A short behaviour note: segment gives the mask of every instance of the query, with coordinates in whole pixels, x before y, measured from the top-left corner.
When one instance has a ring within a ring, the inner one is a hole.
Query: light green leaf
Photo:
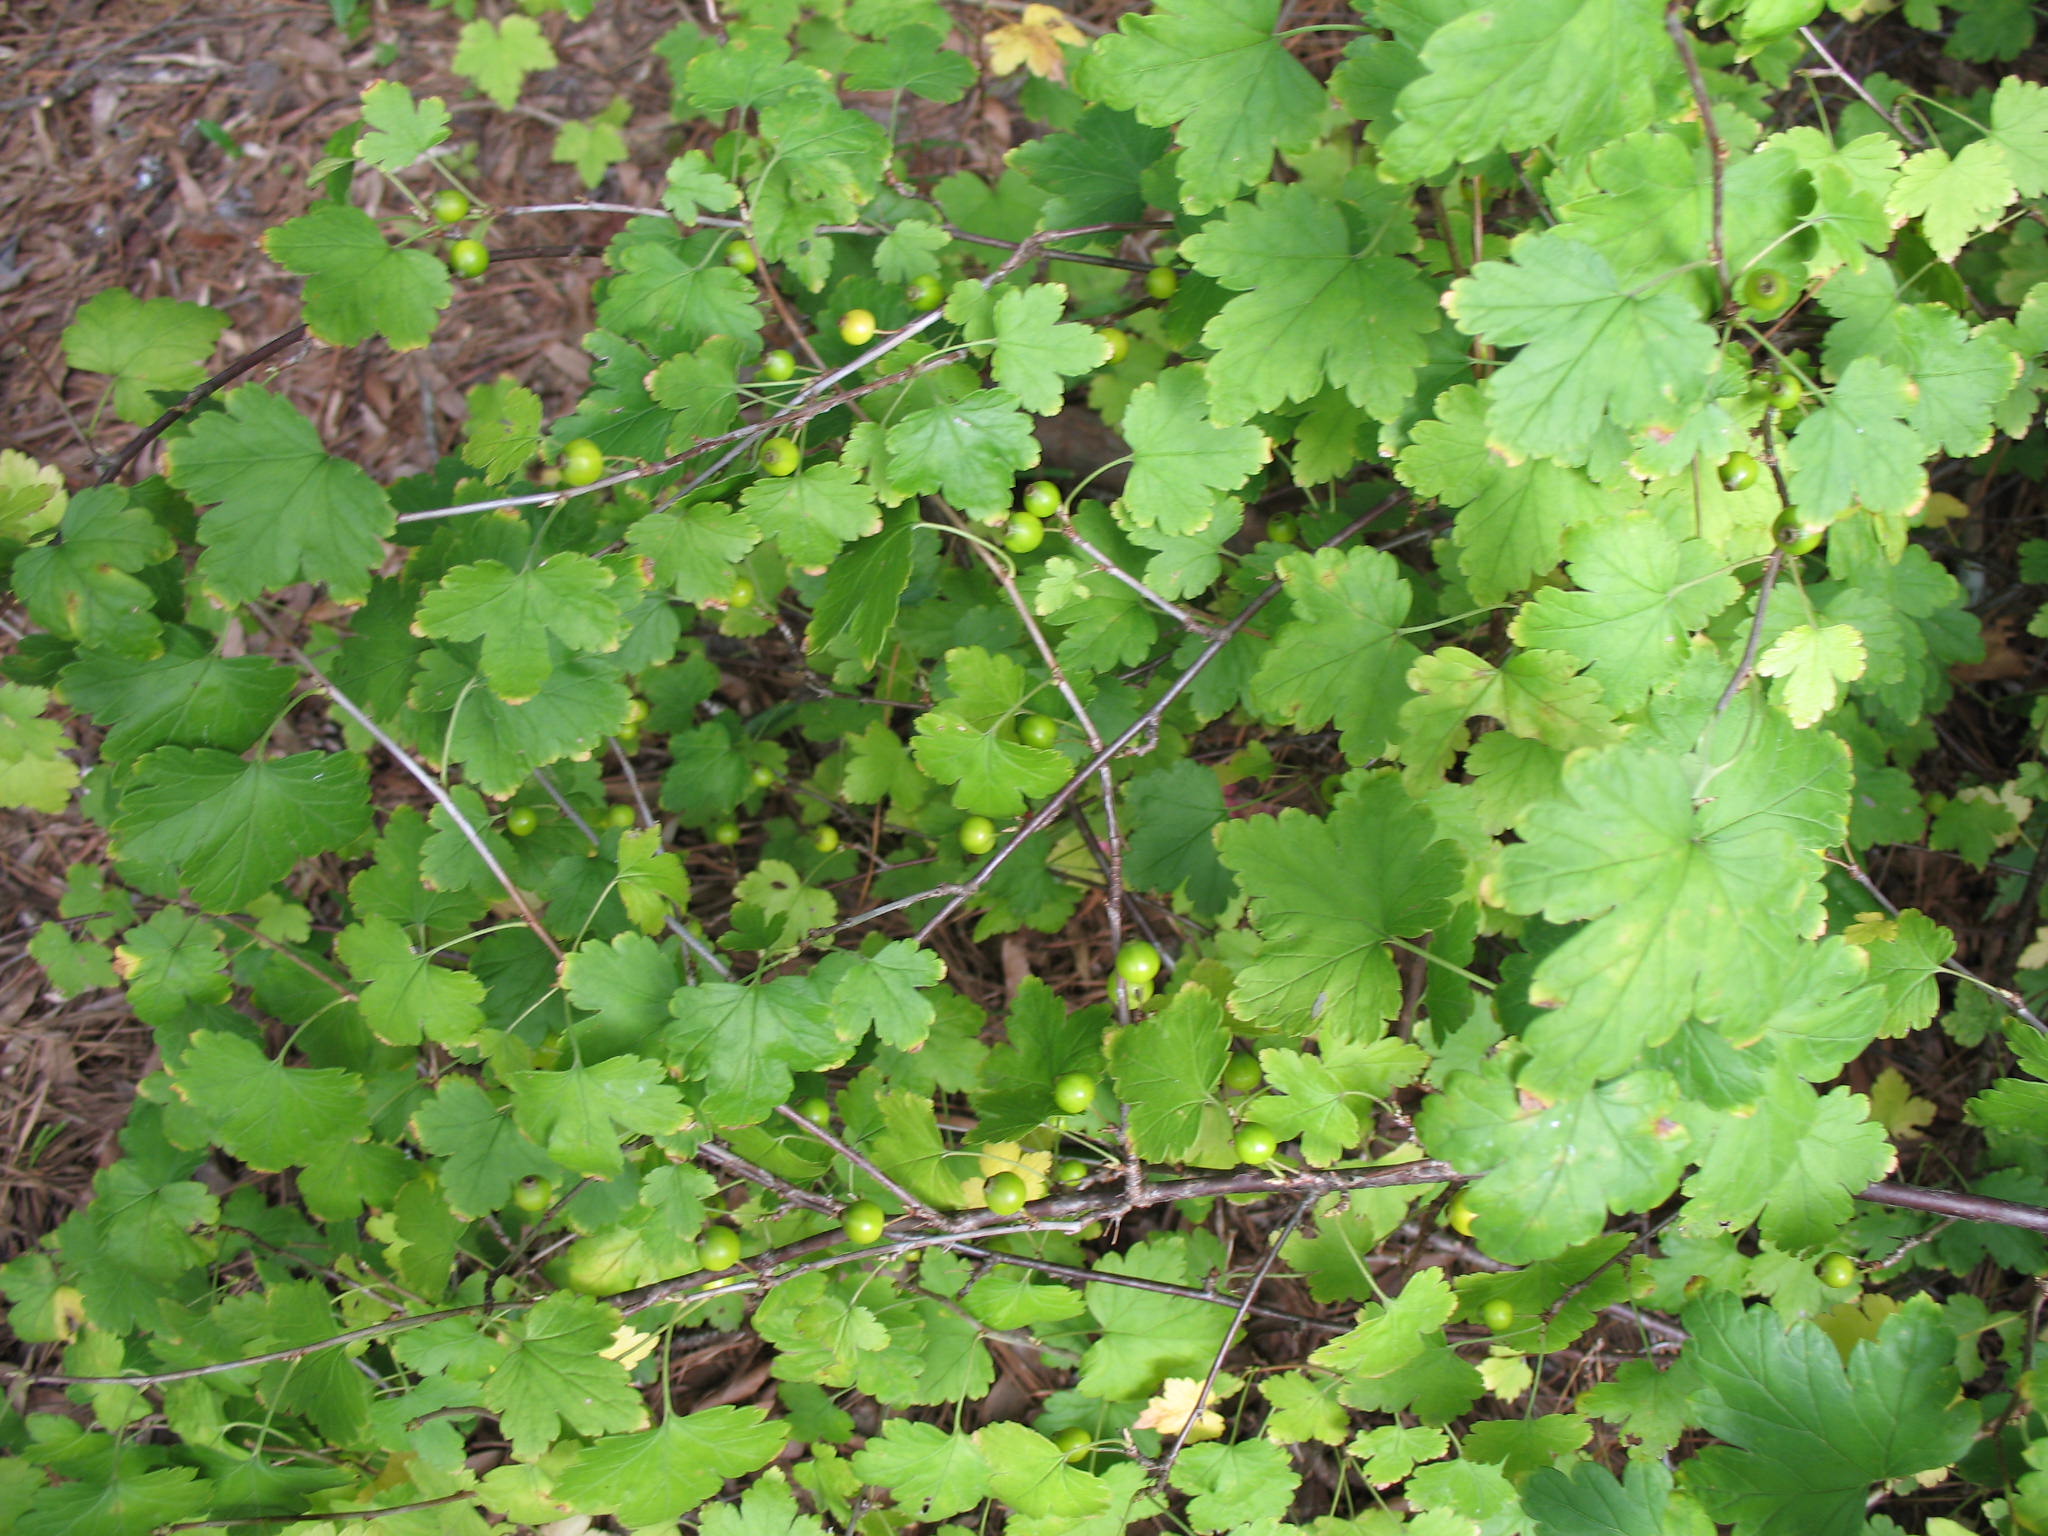
[[[702,1110],[713,1121],[729,1125],[754,1124],[791,1095],[793,1071],[823,1070],[839,1064],[851,1050],[835,1028],[829,1002],[806,977],[783,976],[750,987],[714,982],[677,990],[670,1004],[673,1021],[667,1035],[669,1050],[689,1068],[689,1080],[703,1084]]]
[[[620,1131],[649,1135],[668,1135],[689,1123],[691,1115],[659,1062],[628,1055],[554,1071],[527,1070],[509,1074],[518,1124],[558,1162],[573,1171],[597,1178],[614,1178],[623,1166]]]
[[[882,527],[882,513],[870,488],[862,484],[852,470],[840,464],[822,464],[785,478],[759,478],[741,494],[741,509],[763,535],[776,539],[784,555],[795,565],[814,571],[826,570],[846,543],[873,535]]]
[[[180,1097],[198,1112],[222,1147],[252,1167],[269,1173],[316,1161],[335,1143],[364,1140],[369,1135],[368,1108],[360,1078],[340,1069],[286,1068],[242,1036],[203,1029],[195,1033],[172,1073],[172,1084]]]
[[[494,1411],[520,1460],[535,1460],[567,1432],[587,1436],[641,1429],[647,1420],[645,1405],[622,1364],[605,1354],[620,1320],[617,1310],[589,1297],[559,1291],[546,1297],[523,1316],[507,1321],[504,1354],[476,1388],[486,1406]]]
[[[448,136],[448,114],[442,98],[430,97],[416,103],[408,87],[393,81],[379,81],[362,92],[363,119],[370,129],[358,137],[355,148],[358,158],[392,175],[409,167]]]
[[[1615,495],[1594,485],[1583,472],[1545,459],[1519,460],[1504,453],[1488,439],[1485,397],[1474,386],[1462,385],[1437,398],[1436,419],[1417,423],[1395,470],[1401,480],[1421,494],[1458,509],[1451,538],[1460,549],[1459,566],[1476,601],[1495,602],[1556,566],[1563,557],[1565,536],[1572,527],[1618,507]]]
[[[49,690],[0,682],[0,806],[29,808],[50,816],[62,812],[79,777],[78,764],[60,754],[76,747],[57,722],[40,718],[50,698]]]
[[[1241,880],[1262,939],[1259,958],[1240,972],[1231,1011],[1275,1029],[1303,1032],[1319,1026],[1329,1043],[1373,1040],[1399,1007],[1401,985],[1386,943],[1427,933],[1447,917],[1460,880],[1461,860],[1449,844],[1440,841],[1428,810],[1409,799],[1392,776],[1381,776],[1342,798],[1328,819],[1319,821],[1298,810],[1227,823],[1218,836],[1220,854]]]
[[[1966,144],[1953,158],[1940,145],[1919,152],[1905,162],[1887,200],[1888,209],[1898,218],[1919,217],[1929,244],[1942,261],[1951,261],[1969,236],[1993,226],[2017,194],[2012,168],[1999,144],[1987,139]]]
[[[1690,303],[1664,289],[1634,287],[1622,281],[1601,253],[1558,232],[1526,237],[1515,245],[1512,261],[1484,261],[1452,286],[1444,304],[1461,329],[1494,345],[1520,348],[1482,387],[1489,397],[1488,422],[1501,444],[1518,455],[1552,457],[1565,464],[1584,464],[1592,456],[1604,423],[1630,433],[1653,427],[1676,428],[1705,400],[1708,380],[1718,365],[1717,338]]]
[[[1676,674],[1685,665],[1693,634],[1738,597],[1742,586],[1716,551],[1700,539],[1673,540],[1657,523],[1640,516],[1585,525],[1567,539],[1568,570],[1579,591],[1548,587],[1523,606],[1510,629],[1515,641],[1531,648],[1563,652],[1587,668],[1614,710],[1637,708],[1648,690]]]
[[[336,954],[362,987],[360,1006],[365,1024],[387,1044],[415,1045],[424,1037],[444,1045],[472,1045],[484,1020],[481,1006],[485,990],[482,981],[472,973],[435,965],[430,955],[415,953],[403,929],[387,918],[371,916],[342,930],[336,941]]]
[[[1272,445],[1262,432],[1250,425],[1218,426],[1208,418],[1206,371],[1196,364],[1175,367],[1133,393],[1120,426],[1132,452],[1132,463],[1120,510],[1140,527],[1157,527],[1174,534],[1196,533],[1214,517],[1218,492],[1236,489],[1271,458]]]
[[[1150,12],[1123,16],[1116,33],[1096,43],[1076,81],[1089,98],[1134,112],[1141,123],[1172,130],[1182,153],[1179,172],[1189,212],[1200,213],[1218,206],[1241,188],[1267,179],[1275,153],[1306,149],[1319,130],[1327,94],[1274,33],[1279,0],[1166,0]]]
[[[467,396],[468,416],[462,450],[463,461],[482,472],[491,483],[500,484],[529,464],[540,450],[542,407],[538,396],[508,376],[501,376],[498,380],[474,387]]]
[[[525,569],[514,570],[493,559],[454,568],[423,596],[415,623],[419,633],[438,638],[482,642],[482,672],[497,694],[509,704],[524,704],[536,694],[554,670],[548,635],[572,651],[605,653],[618,647],[622,617],[611,571],[588,555],[563,551]]]
[[[1292,603],[1292,615],[1281,628],[1251,684],[1248,699],[1266,717],[1308,732],[1333,723],[1341,730],[1344,754],[1358,762],[1379,756],[1395,737],[1399,710],[1409,696],[1406,675],[1421,653],[1400,634],[1413,595],[1397,561],[1385,552],[1359,547],[1288,555],[1276,567]]]
[[[722,1406],[691,1413],[670,1415],[655,1427],[635,1434],[606,1436],[578,1449],[573,1465],[555,1481],[554,1495],[579,1511],[615,1513],[628,1527],[639,1528],[671,1523],[701,1505],[731,1479],[757,1471],[775,1459],[787,1439],[785,1425],[765,1423],[762,1408]]]
[[[505,1206],[516,1183],[529,1176],[551,1177],[559,1173],[558,1166],[519,1129],[508,1106],[493,1101],[473,1078],[454,1074],[443,1077],[434,1097],[418,1104],[411,1123],[421,1146],[443,1160],[437,1165],[444,1195],[456,1216],[473,1221]]]
[[[1841,699],[1843,685],[1863,676],[1868,657],[1860,631],[1842,623],[1819,628],[1802,623],[1784,632],[1757,658],[1756,669],[1761,675],[1782,680],[1772,694],[1795,725],[1804,729],[1832,711]]]
[[[995,1422],[975,1432],[973,1440],[987,1468],[989,1493],[1018,1515],[1029,1517],[1049,1516],[1069,1520],[1099,1513],[1109,1506],[1109,1492],[1100,1478],[1067,1462],[1065,1454],[1049,1440],[1019,1423]]]
[[[558,131],[551,155],[552,162],[574,166],[587,190],[595,190],[611,166],[627,159],[630,153],[623,130],[631,115],[630,103],[623,97],[618,97],[591,118],[564,122]]]
[[[284,267],[305,277],[305,321],[316,336],[337,346],[353,346],[375,335],[383,335],[395,351],[424,347],[432,337],[438,313],[452,297],[452,280],[446,266],[422,249],[391,246],[370,216],[351,206],[321,200],[305,214],[265,232],[263,248]]]
[[[1353,404],[1382,419],[1395,419],[1406,408],[1427,353],[1420,338],[1443,323],[1437,296],[1404,253],[1414,245],[1413,220],[1405,201],[1383,193],[1366,201],[1337,201],[1297,183],[1262,187],[1256,203],[1237,202],[1182,246],[1194,266],[1238,292],[1204,328],[1202,340],[1217,353],[1207,372],[1208,392],[1219,425],[1236,424],[1287,403],[1312,400],[1325,386],[1342,390]]]
[[[14,567],[14,587],[35,620],[57,636],[103,648],[126,660],[147,659],[162,652],[161,625],[151,610],[155,600],[151,588],[132,574],[169,557],[176,547],[167,533],[117,487],[91,488],[70,500],[60,524],[61,538],[22,552]]]
[[[700,603],[723,598],[732,590],[737,565],[760,541],[761,533],[748,518],[719,502],[699,503],[679,511],[653,513],[634,522],[625,534],[627,544],[644,563],[653,589],[665,589],[687,602]]]
[[[516,104],[527,73],[554,68],[558,60],[536,21],[529,16],[515,13],[496,25],[486,19],[469,20],[462,29],[451,68],[473,82],[501,108],[510,109]]]
[[[962,511],[989,513],[1009,506],[1016,475],[1038,464],[1041,450],[1016,396],[1005,390],[981,390],[952,402],[908,412],[886,432],[890,484],[898,491],[913,495],[937,492]],[[1027,366],[1021,353],[1019,368]]]
[[[1230,1051],[1231,1038],[1222,1007],[1205,988],[1190,985],[1177,990],[1165,1008],[1142,1023],[1119,1031],[1110,1039],[1109,1062],[1118,1097],[1128,1110],[1130,1134],[1140,1156],[1150,1161],[1173,1162],[1187,1158],[1203,1135],[1205,1118]]]
[[[212,353],[229,317],[206,306],[164,298],[138,301],[125,286],[101,290],[78,308],[62,337],[66,361],[71,368],[113,376],[115,412],[123,421],[142,426],[163,413],[164,405],[151,397],[158,392],[182,394],[205,379],[204,360]]]
[[[327,455],[313,425],[282,397],[251,385],[221,396],[226,412],[200,415],[170,452],[171,482],[199,503],[214,504],[199,521],[198,541],[207,546],[197,565],[202,580],[231,602],[244,602],[302,579],[326,583],[338,600],[359,600],[368,594],[371,571],[383,561],[384,541],[395,529],[394,513],[382,489],[355,463]]]
[[[945,1431],[937,1425],[890,1416],[884,1418],[880,1434],[870,1438],[852,1460],[855,1473],[866,1483],[889,1489],[898,1507],[919,1521],[937,1521],[972,1508],[989,1495],[990,1468],[973,1436]]]
[[[1914,386],[1900,370],[1865,356],[1850,363],[1822,406],[1795,427],[1784,454],[1789,492],[1802,515],[1816,521],[1836,518],[1859,503],[1877,512],[1900,514],[1915,508],[1926,495],[1927,481],[1922,462],[1930,449],[1903,420],[1913,407]]]
[[[1401,124],[1384,140],[1390,173],[1405,178],[1434,178],[1460,161],[1471,162],[1495,150],[1522,151],[1552,140],[1561,154],[1579,153],[1620,137],[1650,120],[1675,79],[1676,59],[1656,8],[1624,0],[1518,0],[1512,7],[1431,7],[1450,18],[1430,34],[1419,55],[1423,73],[1400,90],[1395,107]]]
[[[306,857],[346,846],[370,828],[366,763],[356,754],[315,752],[246,761],[226,751],[166,746],[142,758],[113,827],[114,857],[174,886],[183,884],[204,910],[238,911]]]

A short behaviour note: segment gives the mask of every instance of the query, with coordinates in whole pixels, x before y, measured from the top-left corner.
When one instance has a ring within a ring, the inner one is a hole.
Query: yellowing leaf
[[[1525,1356],[1510,1351],[1495,1350],[1478,1366],[1479,1374],[1489,1393],[1503,1402],[1511,1403],[1528,1391],[1534,1380],[1534,1373]]]
[[[658,1341],[658,1335],[642,1333],[623,1322],[614,1332],[612,1343],[601,1352],[602,1357],[615,1360],[629,1370],[635,1367],[649,1355]]]
[[[966,1207],[971,1209],[986,1208],[984,1187],[987,1180],[1002,1172],[1015,1172],[1025,1181],[1028,1200],[1037,1200],[1048,1192],[1054,1158],[1050,1151],[1026,1150],[1018,1142],[994,1142],[980,1149],[978,1161],[982,1177],[964,1180],[961,1186]]]
[[[1035,75],[1057,81],[1064,80],[1065,62],[1061,44],[1082,45],[1087,38],[1059,8],[1042,4],[1026,5],[1022,20],[991,29],[985,36],[991,72],[1004,77],[1022,66]]]
[[[1894,1141],[1917,1139],[1935,1114],[1936,1107],[1932,1102],[1912,1095],[1904,1077],[1897,1069],[1888,1067],[1881,1072],[1869,1091],[1873,1117],[1882,1125]]]
[[[1917,522],[1928,527],[1940,527],[1968,516],[1971,508],[1958,498],[1947,493],[1937,492],[1929,495],[1918,511]]]
[[[1807,728],[1832,710],[1840,700],[1842,685],[1863,675],[1868,658],[1862,633],[1849,625],[1838,624],[1820,628],[1803,624],[1786,631],[1759,658],[1756,669],[1763,675],[1783,680],[1774,694],[1797,728]]]
[[[1204,1396],[1202,1382],[1189,1378],[1168,1378],[1132,1426],[1136,1429],[1154,1429],[1167,1436],[1179,1435],[1192,1418],[1194,1424],[1186,1432],[1190,1443],[1219,1438],[1226,1427],[1222,1416],[1212,1406],[1235,1394],[1239,1385],[1227,1376],[1219,1376],[1211,1392]]]

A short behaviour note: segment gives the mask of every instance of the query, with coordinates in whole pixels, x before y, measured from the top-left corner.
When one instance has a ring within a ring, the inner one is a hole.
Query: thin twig
[[[1279,1234],[1270,1239],[1265,1252],[1240,1301],[1233,1319],[1212,1359],[1208,1372],[1189,1412],[1171,1443],[1153,1470],[1154,1482],[1163,1488],[1169,1479],[1174,1466],[1207,1403],[1236,1335],[1280,1253],[1314,1202],[1304,1200],[1298,1203]]]
[[[1118,566],[1076,530],[1064,503],[1059,514],[1066,540],[1091,560],[1098,571],[1120,582],[1172,619],[1188,632],[1211,640],[1219,633],[1218,629],[1189,610],[1158,593],[1141,580]]]
[[[219,371],[195,388],[134,437],[103,469],[95,484],[101,486],[109,485],[154,441],[183,415],[229,383],[304,339],[308,329],[302,322]]]
[[[731,980],[730,966],[711,947],[684,923],[671,914],[664,919],[668,930],[680,940],[698,960],[722,980]],[[532,775],[566,818],[595,846],[601,846],[600,834],[569,802],[544,769],[535,769]]]
[[[1785,555],[1783,548],[1774,548],[1766,563],[1762,582],[1758,592],[1756,608],[1743,655],[1714,709],[1717,715],[1725,712],[1753,672],[1759,651],[1771,594],[1783,566]]]
[[[1710,254],[1721,285],[1722,303],[1734,303],[1733,281],[1724,246],[1724,181],[1728,150],[1717,128],[1707,87],[1685,20],[1686,0],[1669,0],[1666,12],[1666,26],[1685,69],[1710,152],[1711,196]]]
[[[937,1214],[930,1205],[898,1182],[862,1153],[789,1105],[777,1105],[779,1113],[850,1163],[886,1190],[910,1211],[925,1215]]]
[[[1845,85],[1902,139],[1918,148],[1926,148],[1925,139],[1907,127],[1880,103],[1864,86],[1861,81],[1839,62],[1810,27],[1802,26],[1799,30],[1802,38],[1822,59],[1827,66],[1825,73],[1833,76]]]
[[[1006,844],[994,851],[938,913],[921,926],[916,938],[922,944],[973,895],[978,893],[1023,843],[1056,819],[1085,782],[1147,730],[1155,728],[1167,709],[1284,588],[1277,576],[1250,600],[1146,711],[1087,763],[1034,813]],[[1333,546],[1358,532],[1408,496],[1405,491],[1395,493],[1327,541],[1323,547]]]
[[[323,674],[301,648],[286,642],[286,648],[315,684],[383,746],[390,758],[415,779],[447,814],[509,896],[524,921],[558,962],[564,953],[530,906],[524,892],[515,884],[491,848],[439,781],[331,680]],[[259,617],[267,631],[270,626]]]

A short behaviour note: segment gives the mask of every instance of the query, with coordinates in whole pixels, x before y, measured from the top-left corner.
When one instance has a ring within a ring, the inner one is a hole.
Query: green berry
[[[1745,274],[1738,286],[1738,295],[1743,306],[1758,318],[1773,319],[1789,307],[1795,295],[1795,289],[1790,279],[1774,269],[1757,267]]]
[[[606,826],[615,829],[626,829],[636,826],[638,819],[637,811],[631,804],[617,803],[607,807],[604,820]]]
[[[539,823],[538,813],[531,807],[520,806],[509,811],[506,817],[506,830],[515,836],[522,837],[530,836],[536,829]]]
[[[945,296],[943,286],[937,276],[932,274],[922,274],[908,283],[906,287],[906,298],[913,309],[921,313],[937,309],[944,303]]]
[[[1053,1085],[1053,1097],[1062,1114],[1077,1115],[1086,1110],[1094,1101],[1098,1085],[1095,1078],[1085,1073],[1073,1072],[1059,1077]]]
[[[464,239],[455,242],[449,249],[447,258],[450,268],[460,277],[473,279],[482,275],[490,266],[490,252],[483,242],[473,239]]]
[[[1515,1327],[1517,1322],[1517,1313],[1513,1302],[1504,1297],[1495,1297],[1485,1302],[1481,1310],[1481,1318],[1486,1327],[1496,1333],[1504,1333]]]
[[[1058,1165],[1055,1176],[1058,1183],[1071,1185],[1080,1182],[1088,1176],[1090,1169],[1086,1163],[1075,1159],[1066,1159]]]
[[[840,847],[841,837],[837,828],[829,824],[818,826],[811,839],[813,848],[821,854],[829,854],[836,851]]]
[[[786,477],[796,472],[801,462],[801,452],[797,444],[789,437],[777,436],[764,441],[760,450],[759,459],[764,472],[773,477]]]
[[[1043,520],[1054,515],[1061,505],[1062,497],[1057,487],[1048,481],[1040,480],[1029,483],[1022,496],[1023,509]]]
[[[1017,554],[1028,553],[1038,548],[1044,537],[1043,521],[1041,517],[1028,511],[1018,511],[1009,517],[1005,536],[1003,542],[1006,549]]]
[[[751,607],[756,602],[757,592],[754,582],[746,575],[737,575],[727,594],[726,601],[729,608],[740,609]]]
[[[1160,266],[1147,271],[1144,281],[1146,291],[1153,299],[1162,301],[1172,298],[1179,288],[1179,278],[1177,272],[1172,267]]]
[[[1299,541],[1299,533],[1298,526],[1294,519],[1284,516],[1276,516],[1268,520],[1266,536],[1270,542],[1292,545]]]
[[[1070,1426],[1060,1430],[1051,1437],[1054,1444],[1070,1463],[1084,1458],[1093,1442],[1088,1432],[1079,1426]]]
[[[1158,949],[1147,941],[1135,940],[1122,945],[1114,961],[1117,973],[1124,981],[1133,985],[1152,983],[1159,973],[1162,961]]]
[[[842,315],[839,322],[839,331],[843,341],[849,346],[864,347],[872,341],[877,331],[876,317],[869,310],[857,308],[849,311]]]
[[[1113,366],[1122,362],[1128,356],[1130,348],[1130,339],[1127,333],[1115,327],[1101,328],[1097,333],[1108,345],[1107,366]]]
[[[1050,749],[1059,736],[1059,723],[1049,716],[1034,714],[1025,717],[1019,721],[1017,729],[1018,738],[1024,745],[1039,749]]]
[[[1015,1172],[1006,1171],[995,1174],[986,1180],[983,1189],[984,1204],[989,1211],[998,1215],[1011,1215],[1022,1209],[1028,1199],[1028,1188],[1023,1178]]]
[[[726,264],[741,275],[751,275],[758,269],[759,259],[756,250],[748,241],[738,240],[728,246],[725,257]]]
[[[553,1200],[553,1186],[550,1181],[537,1175],[529,1175],[516,1182],[513,1191],[513,1200],[518,1209],[529,1214],[536,1214],[547,1209]]]
[[[886,1223],[886,1215],[878,1205],[868,1200],[858,1200],[844,1208],[841,1217],[841,1228],[847,1240],[858,1245],[866,1246],[874,1243],[882,1236]]]
[[[1826,1255],[1819,1263],[1819,1277],[1824,1285],[1834,1289],[1846,1289],[1858,1284],[1859,1273],[1855,1262],[1848,1255],[1838,1252],[1833,1252]]]
[[[605,457],[600,447],[589,438],[577,438],[563,447],[561,468],[563,482],[571,486],[585,486],[602,477],[605,469]]]
[[[716,824],[710,833],[713,843],[723,846],[734,846],[741,840],[742,830],[736,821],[726,820]]]
[[[741,1236],[730,1226],[716,1225],[705,1229],[698,1243],[698,1257],[701,1268],[708,1271],[721,1271],[731,1268],[741,1258]]]
[[[453,188],[445,188],[435,193],[431,206],[432,216],[439,224],[452,225],[467,217],[471,207],[471,200],[464,192]]]
[[[1262,1068],[1257,1058],[1247,1053],[1238,1052],[1231,1055],[1225,1065],[1222,1076],[1222,1084],[1225,1088],[1242,1093],[1248,1093],[1258,1088],[1263,1082]]]
[[[983,856],[992,850],[997,839],[996,830],[992,821],[985,816],[970,816],[963,821],[958,830],[957,836],[962,849],[974,857]]]
[[[783,382],[792,378],[796,370],[796,359],[788,349],[776,349],[765,353],[759,365],[759,373],[762,378],[771,382]]]
[[[1235,1152],[1240,1162],[1252,1165],[1262,1165],[1271,1161],[1277,1153],[1278,1145],[1277,1138],[1270,1128],[1257,1124],[1247,1124],[1239,1127],[1234,1139]]]
[[[1735,492],[1745,489],[1756,481],[1759,471],[1758,461],[1747,452],[1737,451],[1730,454],[1720,465],[1718,471],[1719,480],[1724,490]]]

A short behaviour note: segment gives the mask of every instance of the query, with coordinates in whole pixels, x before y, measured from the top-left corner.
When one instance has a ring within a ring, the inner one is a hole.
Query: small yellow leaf
[[[603,1357],[615,1360],[629,1370],[636,1366],[650,1354],[658,1341],[658,1335],[639,1332],[627,1324],[622,1324],[614,1331],[612,1343],[601,1352]]]
[[[1937,492],[1929,495],[1920,508],[1918,520],[1926,527],[1939,527],[1968,516],[1971,510],[1966,503],[1947,493]]]
[[[963,1180],[961,1184],[963,1203],[969,1209],[986,1208],[984,1186],[987,1179],[1006,1171],[1017,1173],[1025,1182],[1028,1200],[1040,1199],[1049,1192],[1054,1158],[1050,1151],[1028,1150],[1015,1142],[997,1142],[978,1149],[978,1160],[981,1177]]]
[[[1495,1348],[1478,1367],[1482,1380],[1490,1394],[1505,1403],[1511,1403],[1528,1391],[1534,1380],[1534,1373],[1525,1356],[1513,1351]]]
[[[1857,914],[1854,921],[1845,928],[1843,936],[1846,942],[1865,947],[1878,943],[1895,942],[1900,934],[1897,920],[1881,912],[1866,912]]]
[[[985,37],[991,71],[998,76],[1008,76],[1021,65],[1035,75],[1057,81],[1063,80],[1065,63],[1061,44],[1085,44],[1085,36],[1062,11],[1052,5],[1030,4],[1025,7],[1022,20],[989,30]]]
[[[1167,1436],[1177,1436],[1192,1416],[1194,1423],[1186,1437],[1191,1443],[1219,1438],[1225,1430],[1224,1420],[1212,1405],[1235,1394],[1239,1384],[1227,1376],[1219,1376],[1214,1389],[1205,1399],[1202,1393],[1202,1383],[1192,1378],[1168,1378],[1132,1426],[1136,1429],[1154,1429]]]
[[[1930,1101],[1913,1096],[1904,1077],[1897,1069],[1888,1067],[1879,1074],[1869,1092],[1873,1117],[1895,1141],[1917,1139],[1936,1113],[1936,1106]]]

